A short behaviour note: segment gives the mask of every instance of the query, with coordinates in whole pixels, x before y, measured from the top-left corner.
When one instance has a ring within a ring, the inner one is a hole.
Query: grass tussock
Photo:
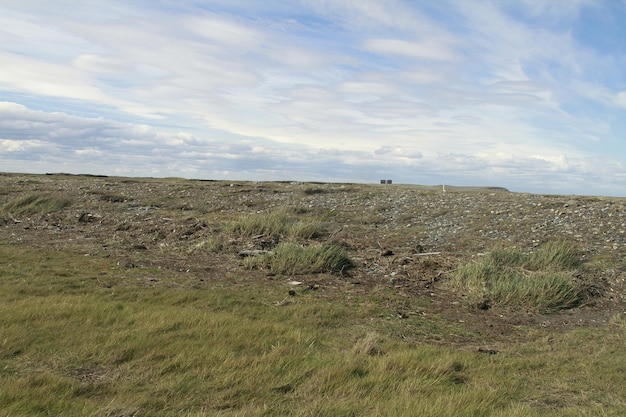
[[[461,266],[452,274],[451,285],[465,295],[471,303],[482,303],[507,308],[520,308],[534,311],[547,312],[570,308],[580,305],[586,297],[583,287],[575,278],[575,272],[581,265],[580,258],[574,246],[564,241],[556,241],[547,243],[531,254],[514,249],[497,249],[478,262]]]
[[[25,195],[7,202],[2,206],[1,211],[3,215],[12,217],[17,216],[43,215],[59,211],[71,204],[71,200],[57,194],[51,193],[42,193],[38,192]]]
[[[188,254],[201,253],[199,252],[210,253],[218,253],[225,247],[218,236],[210,236],[195,243],[192,247],[188,249]]]
[[[316,244],[305,246],[292,243],[282,243],[266,254],[256,257],[251,257],[246,259],[246,267],[252,269],[261,268],[267,268],[274,272],[279,274],[294,275],[324,273],[345,273],[354,266],[354,264],[343,248],[337,245],[328,245]]]
[[[550,270],[563,271],[574,270],[580,267],[582,263],[580,255],[574,245],[564,240],[555,240],[546,243],[537,251],[530,254],[528,262],[525,266],[529,269],[542,270]]]
[[[321,222],[301,216],[297,216],[298,213],[294,210],[284,209],[279,209],[266,213],[248,214],[242,216],[230,225],[230,230],[235,233],[245,236],[254,236],[263,235],[267,237],[277,237],[284,236],[303,239],[312,239],[320,236],[326,232]]]

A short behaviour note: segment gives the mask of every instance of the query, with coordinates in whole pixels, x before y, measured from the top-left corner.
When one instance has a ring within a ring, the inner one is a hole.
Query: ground
[[[93,257],[113,258],[122,267],[167,271],[161,276],[145,274],[145,285],[201,287],[221,280],[234,286],[261,282],[284,289],[286,301],[305,292],[331,300],[349,300],[375,296],[385,305],[386,314],[407,322],[395,336],[486,351],[501,338],[516,338],[519,327],[547,327],[560,331],[582,326],[601,326],[626,309],[626,199],[620,198],[513,193],[500,187],[482,188],[396,185],[281,182],[242,182],[62,175],[0,174],[0,207],[30,193],[45,193],[65,198],[70,205],[46,214],[5,214],[0,219],[0,242],[53,249]],[[580,278],[585,282],[589,297],[583,306],[550,314],[472,305],[446,284],[457,266],[477,261],[495,248],[514,248],[530,251],[557,237],[573,242],[588,267]],[[355,266],[339,273],[284,275],[265,268],[247,269],[243,252],[269,250],[288,236],[248,236],[229,229],[228,225],[247,215],[259,215],[287,208],[301,218],[321,223],[325,232],[312,240],[342,246]],[[414,329],[414,320],[435,316],[455,324],[448,334],[428,334]],[[105,276],[101,285],[108,285]]]

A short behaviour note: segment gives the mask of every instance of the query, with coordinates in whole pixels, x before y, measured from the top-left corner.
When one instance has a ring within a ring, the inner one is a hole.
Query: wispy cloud
[[[440,43],[431,40],[425,41],[412,41],[401,39],[378,38],[366,40],[364,44],[364,49],[382,55],[396,55],[427,60],[444,61],[454,61],[458,60],[457,55]]]
[[[626,103],[626,80],[622,72],[626,51],[596,47],[587,35],[588,25],[616,18],[609,1],[571,1],[557,7],[550,1],[492,2],[423,2],[363,0],[326,0],[245,2],[102,2],[45,4],[26,0],[0,4],[0,92],[6,101],[0,105],[0,170],[76,171],[134,175],[170,175],[223,178],[376,181],[381,174],[398,182],[489,184],[531,191],[625,195],[626,156],[615,152],[619,147]]]

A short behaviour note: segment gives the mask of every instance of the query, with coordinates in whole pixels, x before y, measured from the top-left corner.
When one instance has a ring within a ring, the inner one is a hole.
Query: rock
[[[81,214],[78,220],[79,222],[88,223],[97,222],[102,220],[102,216],[91,214],[93,213],[85,213]]]

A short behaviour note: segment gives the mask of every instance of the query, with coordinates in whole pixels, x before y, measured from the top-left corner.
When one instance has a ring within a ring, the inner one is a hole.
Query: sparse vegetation
[[[126,202],[132,199],[127,196],[117,193],[109,191],[103,191],[97,190],[99,191],[93,191],[92,193],[99,196],[99,198],[103,201],[105,201],[115,203],[121,203]]]
[[[328,193],[330,191],[321,188],[311,187],[304,189],[303,192],[306,195],[311,195]]]
[[[444,195],[439,187],[316,184],[287,181],[272,183],[103,178],[93,176],[0,174],[0,409],[0,416],[84,415],[89,416],[433,416],[622,416],[626,401],[619,388],[626,386],[626,314],[626,239],[617,225],[626,222],[625,201],[564,196],[536,196],[453,187]],[[72,206],[57,205],[52,215],[39,215],[47,204],[35,203],[29,214],[12,214],[32,204],[19,200],[28,195],[64,197]]]
[[[583,288],[576,282],[574,271],[581,265],[580,258],[573,246],[564,241],[551,241],[532,253],[526,253],[513,249],[496,249],[479,261],[460,266],[453,274],[451,285],[466,295],[470,303],[482,304],[484,309],[489,305],[507,308],[521,308],[529,310],[546,312],[570,308],[580,305],[585,299]]]

